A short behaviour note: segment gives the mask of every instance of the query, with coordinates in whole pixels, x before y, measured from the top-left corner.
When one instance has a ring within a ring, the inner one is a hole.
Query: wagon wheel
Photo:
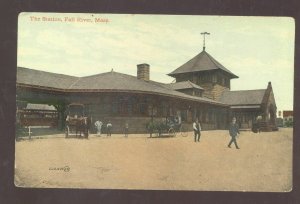
[[[65,129],[65,138],[68,138],[70,131],[68,124]]]
[[[181,136],[186,137],[188,136],[188,132],[182,127],[180,127],[180,132]]]
[[[174,136],[175,137],[176,136],[176,132],[174,128],[170,128],[168,131],[168,135]]]

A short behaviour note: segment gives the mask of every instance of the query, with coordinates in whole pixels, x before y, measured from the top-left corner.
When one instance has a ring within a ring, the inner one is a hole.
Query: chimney
[[[141,79],[147,81],[151,80],[150,79],[150,74],[149,69],[150,71],[150,65],[145,63],[144,63],[142,64],[138,64],[137,67],[137,79]]]

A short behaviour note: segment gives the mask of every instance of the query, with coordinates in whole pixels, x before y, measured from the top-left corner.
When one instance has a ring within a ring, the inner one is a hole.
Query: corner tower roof
[[[172,72],[167,75],[174,77],[178,74],[196,72],[207,71],[211,70],[215,70],[220,69],[227,73],[232,77],[230,78],[239,78],[216,60],[204,50],[203,51],[187,62]]]

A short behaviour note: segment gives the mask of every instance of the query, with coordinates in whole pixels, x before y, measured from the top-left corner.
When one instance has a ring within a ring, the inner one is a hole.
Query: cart
[[[65,137],[67,138],[71,136],[75,136],[76,138],[80,138],[85,137],[83,138],[88,138],[89,134],[89,130],[90,122],[89,117],[86,116],[84,112],[84,106],[83,104],[73,103],[71,104],[69,104],[67,108],[67,113],[65,131]],[[82,135],[83,133],[83,137]]]

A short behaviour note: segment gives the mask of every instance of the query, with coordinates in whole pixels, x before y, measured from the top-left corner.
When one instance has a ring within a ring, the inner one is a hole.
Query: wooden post
[[[31,132],[32,134],[31,130],[31,126],[28,126],[28,127],[29,140],[31,140]]]
[[[59,130],[63,130],[64,126],[65,126],[64,113],[66,109],[66,105],[65,103],[61,103],[59,104],[55,104],[54,106],[58,112],[58,128]]]

